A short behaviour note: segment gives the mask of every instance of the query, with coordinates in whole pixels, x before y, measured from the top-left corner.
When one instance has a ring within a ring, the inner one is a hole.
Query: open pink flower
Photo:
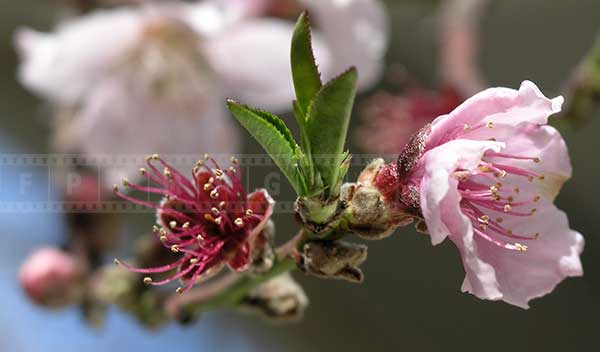
[[[160,227],[156,226],[154,232],[165,247],[175,253],[180,253],[182,257],[168,265],[149,269],[135,268],[117,261],[133,272],[150,274],[165,273],[178,268],[177,273],[155,283],[149,276],[144,279],[146,284],[161,285],[179,279],[188,285],[186,289],[191,288],[197,281],[207,278],[221,270],[226,262],[235,271],[245,271],[250,263],[253,250],[261,245],[263,239],[259,236],[263,230],[272,213],[273,201],[264,189],[247,195],[241,182],[239,167],[233,166],[223,170],[214,159],[207,156],[196,165],[191,180],[182,174],[157,155],[148,158],[148,169],[141,169],[140,173],[160,187],[137,185],[124,180],[125,186],[138,191],[158,194],[166,197],[158,204],[138,199],[120,192],[115,185],[115,191],[118,196],[135,203],[157,209],[157,216]],[[233,159],[233,164],[237,165],[237,160]]]
[[[462,289],[483,299],[500,300],[525,308],[529,300],[550,293],[558,283],[568,276],[581,276],[583,272],[579,256],[583,249],[584,241],[582,235],[570,229],[566,215],[554,206],[553,202],[562,185],[571,175],[571,167],[566,146],[558,132],[547,124],[548,116],[560,111],[563,98],[547,99],[532,82],[524,81],[519,90],[503,88],[492,88],[476,94],[450,113],[439,117],[417,134],[402,153],[396,165],[386,167],[388,172],[380,172],[379,187],[393,180],[399,181],[395,193],[402,204],[420,203],[420,208],[433,244],[439,244],[448,236],[461,253],[466,275]]]

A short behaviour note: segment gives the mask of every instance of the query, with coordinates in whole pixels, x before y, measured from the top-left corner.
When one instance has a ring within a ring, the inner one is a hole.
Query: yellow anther
[[[173,220],[174,221],[170,221],[169,224],[170,228],[173,229],[177,227],[177,222]]]
[[[173,177],[171,171],[167,168],[165,168],[163,172],[164,176],[168,178],[172,178]]]
[[[157,153],[151,155],[151,159],[156,160],[158,160],[160,158],[159,154],[155,154]]]
[[[180,245],[175,244],[170,247],[172,248],[170,248],[173,253],[178,253],[180,251],[179,246]]]
[[[191,259],[190,259],[189,263],[193,265],[197,263],[199,261],[198,258],[193,258]]]
[[[120,265],[121,263],[119,259],[115,258],[113,261],[115,265]]]
[[[177,295],[178,294],[182,294],[184,290],[183,289],[182,287],[178,287],[176,290]]]
[[[240,218],[236,218],[234,221],[235,225],[239,227],[243,227],[244,225],[244,223],[242,219]]]
[[[508,212],[511,211],[512,208],[511,205],[507,204],[503,207],[504,212]]]
[[[490,121],[491,122],[487,122],[486,127],[491,129],[492,128],[494,127],[494,123]]]
[[[113,191],[115,192],[119,192],[119,186],[116,184],[114,184],[113,187]]]
[[[540,163],[540,161],[541,161],[539,157],[535,157],[533,160],[534,163]]]
[[[467,124],[465,124],[464,123],[463,128],[465,131],[467,130],[470,130],[471,128],[471,126]]]
[[[232,156],[230,159],[230,162],[235,165],[238,164],[238,159],[236,157]]]
[[[216,189],[212,191],[211,190],[210,197],[213,199],[217,199],[219,197],[219,193],[216,190]]]
[[[251,209],[247,209],[246,212],[246,216],[249,217],[253,216],[254,213],[253,212]]]
[[[515,243],[515,248],[520,251],[526,251],[528,250],[528,246],[520,244],[521,243]]]
[[[150,277],[146,277],[143,279],[143,283],[147,285],[150,285],[152,282],[152,278]]]
[[[140,168],[139,171],[140,175],[145,176],[147,172],[148,171],[144,168]]]
[[[190,227],[190,223],[189,222],[185,222],[182,226],[183,229],[188,229]]]
[[[204,236],[203,238],[202,234],[198,234],[197,236],[197,240],[200,241],[204,241]]]
[[[212,210],[211,211],[214,215],[215,216],[219,216],[220,212],[219,209],[218,209],[214,207],[210,209]]]

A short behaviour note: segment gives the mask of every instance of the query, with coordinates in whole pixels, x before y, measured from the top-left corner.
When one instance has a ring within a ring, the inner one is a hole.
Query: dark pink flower
[[[395,95],[384,92],[377,93],[367,101],[363,115],[363,125],[358,132],[358,141],[365,150],[375,153],[394,154],[403,149],[410,137],[424,125],[430,122],[435,118],[451,111],[460,104],[463,100],[454,89],[448,87],[440,90],[436,94],[422,89],[412,89],[405,95]]]
[[[273,201],[265,190],[259,190],[247,195],[240,178],[240,169],[237,165],[237,160],[232,159],[233,166],[223,170],[216,161],[208,156],[198,162],[192,173],[192,177],[188,178],[178,171],[157,155],[147,158],[148,169],[142,168],[139,173],[159,186],[143,186],[124,181],[125,186],[138,191],[163,195],[163,200],[158,204],[138,199],[120,192],[115,185],[115,191],[117,195],[132,202],[157,209],[157,217],[160,227],[155,226],[154,231],[166,249],[182,255],[174,262],[164,266],[152,268],[136,268],[123,264],[129,270],[140,273],[153,274],[166,273],[177,268],[178,272],[161,281],[154,281],[149,276],[144,279],[146,284],[161,285],[179,279],[187,285],[186,290],[190,288],[198,281],[218,272],[226,263],[235,271],[243,271],[248,268],[255,241],[272,214]]]
[[[459,248],[466,274],[462,289],[483,299],[502,300],[527,309],[529,299],[542,296],[552,291],[557,284],[567,277],[581,276],[583,272],[579,256],[583,249],[584,241],[582,235],[570,228],[567,216],[552,204],[562,185],[571,175],[571,167],[566,145],[558,132],[547,124],[548,117],[560,111],[563,98],[547,99],[532,82],[524,81],[519,90],[503,88],[488,89],[470,98],[449,114],[441,116],[415,135],[401,154],[396,165],[387,165],[381,169],[375,179],[375,185],[401,208],[419,207],[434,246],[448,238]]]

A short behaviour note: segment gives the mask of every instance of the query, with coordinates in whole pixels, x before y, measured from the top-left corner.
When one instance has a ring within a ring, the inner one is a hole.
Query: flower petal
[[[451,175],[455,170],[460,169],[471,170],[478,166],[484,153],[489,150],[500,151],[504,144],[499,142],[487,141],[455,140],[444,144],[426,153],[421,164],[416,167],[422,169],[423,177],[420,185],[421,193],[421,208],[432,240],[432,244],[437,245],[453,232],[448,226],[449,224],[464,227],[469,223],[468,219],[461,214],[459,205],[461,198],[457,189],[458,181]],[[449,214],[460,214],[460,216],[450,216]]]
[[[233,258],[228,263],[231,268],[236,271],[243,271],[247,268],[250,263],[250,246],[249,242],[245,242],[238,250],[235,254]]]
[[[534,218],[518,221],[514,219],[508,219],[506,225],[514,231],[524,233],[533,229],[539,232],[540,236],[537,240],[528,241],[528,251],[514,251],[502,249],[483,239],[479,238],[475,240],[476,245],[462,250],[464,257],[478,258],[477,262],[482,262],[494,268],[495,276],[495,285],[503,296],[491,295],[484,289],[491,285],[489,275],[483,276],[480,268],[470,263],[465,260],[465,269],[467,273],[463,287],[463,291],[469,292],[483,299],[502,299],[511,304],[524,308],[528,308],[528,301],[534,298],[540,297],[552,291],[558,283],[567,277],[574,276],[581,276],[583,272],[579,256],[583,249],[584,243],[583,237],[577,232],[570,229],[567,216],[553,205],[549,203],[538,211]],[[451,237],[455,243],[460,242],[463,236]]]
[[[291,77],[291,69],[289,64],[290,44],[294,27],[291,22],[274,19],[247,19],[239,22],[208,41],[206,48],[206,52],[213,67],[223,80],[227,95],[248,104],[271,110],[289,110],[294,97],[294,89]],[[330,55],[328,50],[316,34],[313,38],[313,45],[320,68],[326,70],[330,65]]]
[[[22,60],[18,75],[20,82],[29,89],[47,98],[63,103],[74,104],[100,79],[105,75],[122,56],[125,50],[131,46],[138,36],[140,16],[134,11],[129,9],[98,12],[94,14],[69,21],[62,25],[53,33],[42,33],[26,28],[19,29],[15,34],[14,41]],[[120,34],[115,37],[114,33]]]
[[[546,124],[549,116],[560,111],[564,99],[560,96],[551,100],[544,96],[535,84],[529,81],[524,81],[519,90],[504,88],[491,88],[477,94],[470,98],[449,114],[438,117],[432,124],[432,131],[428,144],[428,148],[432,148],[444,142],[444,138],[458,127],[473,126],[490,122],[495,123],[500,123],[515,126],[521,123],[526,122],[537,124]]]
[[[316,20],[317,27],[326,39],[328,45],[331,49],[335,65],[330,68],[333,70],[327,70],[320,64],[321,69],[325,77],[329,79],[352,66],[356,66],[359,73],[359,89],[365,89],[374,84],[379,78],[383,69],[384,59],[388,44],[389,28],[387,13],[383,3],[378,0],[300,0],[309,9]]]

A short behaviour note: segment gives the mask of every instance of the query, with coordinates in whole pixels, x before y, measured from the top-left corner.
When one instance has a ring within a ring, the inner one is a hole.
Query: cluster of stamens
[[[459,182],[458,189],[461,195],[461,210],[471,221],[473,225],[473,230],[476,235],[498,246],[512,250],[526,251],[529,246],[511,240],[529,241],[537,239],[540,235],[536,233],[532,235],[518,234],[506,227],[506,219],[512,217],[531,217],[538,211],[534,204],[539,202],[541,198],[538,194],[529,199],[516,200],[524,197],[520,188],[511,184],[515,178],[523,178],[531,182],[545,180],[544,176],[520,167],[514,166],[510,162],[519,161],[529,161],[533,163],[541,163],[540,157],[525,156],[488,151],[478,166],[475,170],[457,170],[453,175]],[[465,124],[461,126],[457,126],[446,134],[440,143],[444,143],[457,138],[470,138],[467,136],[475,131],[487,129],[494,129],[495,125],[491,122],[481,122],[473,126]],[[497,141],[492,136],[489,141]]]
[[[160,281],[155,281],[150,277],[144,277],[143,282],[149,285],[162,285],[179,279],[187,284],[186,288],[178,288],[177,292],[181,293],[191,288],[195,282],[216,267],[228,260],[247,242],[250,232],[262,220],[262,215],[254,213],[249,207],[246,193],[240,179],[239,163],[235,158],[231,159],[232,166],[224,171],[214,159],[207,155],[196,163],[190,180],[157,155],[155,154],[146,159],[147,168],[140,168],[139,174],[160,187],[136,185],[124,178],[123,185],[131,190],[162,195],[165,199],[159,204],[135,198],[121,192],[116,184],[113,191],[122,198],[134,203],[157,209],[159,219],[162,226],[153,226],[153,232],[164,246],[174,253],[182,254],[181,258],[170,264],[154,268],[135,268],[116,260],[117,263],[134,272],[149,274],[163,274],[178,268],[178,272]]]
[[[472,221],[474,234],[498,246],[512,250],[521,251],[526,251],[529,246],[512,240],[523,240],[527,241],[537,239],[540,235],[536,233],[532,235],[518,234],[505,226],[507,217],[531,217],[538,211],[535,205],[541,198],[538,194],[529,199],[516,200],[521,197],[521,189],[517,186],[511,186],[511,180],[517,180],[513,177],[526,179],[530,182],[545,180],[544,176],[520,167],[510,165],[510,160],[525,160],[540,164],[540,158],[536,157],[516,155],[487,151],[476,170],[457,170],[453,175],[459,182],[458,189],[461,195],[461,211]],[[478,127],[494,128],[493,123],[489,122]],[[465,125],[463,131],[471,131],[475,128]]]

